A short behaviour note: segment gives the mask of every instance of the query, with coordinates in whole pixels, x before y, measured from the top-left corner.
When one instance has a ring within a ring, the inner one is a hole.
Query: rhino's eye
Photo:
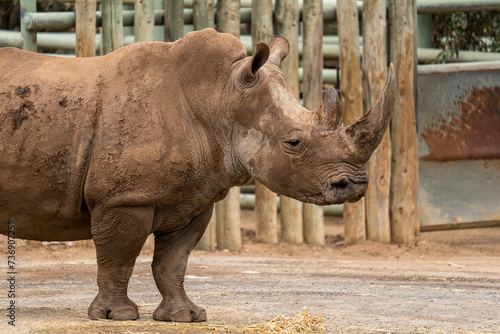
[[[287,142],[285,142],[289,145],[293,147],[295,147],[299,145],[301,143],[300,140],[292,140]]]
[[[304,137],[303,133],[299,130],[291,130],[287,135],[282,138],[282,149],[284,153],[296,155],[301,153],[307,145],[306,146],[307,142]]]
[[[293,140],[288,140],[283,143],[283,150],[285,153],[292,154],[298,154],[302,149],[303,145],[300,144],[302,143],[300,140],[296,139],[291,139]]]

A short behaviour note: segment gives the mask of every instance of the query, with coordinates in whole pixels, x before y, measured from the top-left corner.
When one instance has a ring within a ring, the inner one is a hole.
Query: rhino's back
[[[96,61],[56,58],[8,48],[0,51],[0,171],[0,221],[16,220],[17,236],[22,238],[55,239],[66,239],[90,237],[88,225],[89,216],[83,207],[82,191],[92,138],[95,126],[98,77]]]

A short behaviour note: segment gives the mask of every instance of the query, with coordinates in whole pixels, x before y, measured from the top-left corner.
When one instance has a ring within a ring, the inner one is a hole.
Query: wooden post
[[[392,146],[392,168],[390,196],[391,238],[393,242],[414,245],[416,235],[419,229],[418,206],[418,162],[416,129],[414,85],[415,65],[415,44],[414,11],[415,2],[411,0],[389,0],[390,28],[390,43],[391,47],[390,56],[392,62],[394,62],[397,75],[397,87],[395,97],[391,130]]]
[[[387,72],[386,31],[386,0],[381,0],[363,1],[363,39],[364,43],[362,67],[363,71],[363,87],[365,106],[367,111],[376,104],[378,96],[383,89]],[[382,141],[366,165],[369,177],[369,184],[365,198],[366,210],[366,239],[389,244],[391,240],[390,231],[389,205],[391,154],[390,132],[388,129]]]
[[[299,59],[298,45],[299,23],[299,11],[298,0],[277,0],[275,6],[275,22],[277,30],[277,34],[285,37],[288,41],[290,45],[290,50],[288,55],[282,63],[281,67],[284,73],[288,83],[296,99],[299,100],[299,79],[298,75]],[[303,216],[302,203],[291,198],[282,195],[280,208],[281,218],[281,240],[293,243],[302,243],[304,239],[303,236]]]
[[[263,185],[255,180],[255,186],[256,204],[255,208],[256,214],[256,241],[267,243],[277,243],[278,239],[277,212],[277,195],[269,190]],[[254,51],[258,42],[262,42],[269,43],[273,33],[272,18],[272,0],[252,0],[251,28],[253,49]]]
[[[102,54],[104,55],[109,53],[123,46],[124,45],[123,38],[122,0],[102,0],[101,6],[102,10]]]
[[[211,218],[207,228],[204,234],[194,249],[196,250],[213,251],[215,250],[216,236],[215,225],[216,215],[216,211],[214,206],[214,211]]]
[[[95,21],[96,17],[96,0],[76,0],[75,7],[75,17],[76,21],[75,25],[76,31],[76,46],[75,53],[76,57],[90,57],[95,56],[95,45],[96,23]]]
[[[303,84],[304,104],[307,109],[314,110],[318,108],[322,102],[322,88],[323,84],[322,80],[323,60],[323,11],[322,0],[304,0],[303,9],[303,24],[304,28],[303,49],[303,59],[304,77]],[[304,242],[315,245],[325,245],[324,224],[324,215],[322,207],[309,204],[304,204],[303,212],[304,226]]]
[[[339,31],[340,61],[341,81],[340,85],[342,102],[344,115],[344,125],[352,124],[356,122],[357,118],[362,116],[363,112],[363,99],[361,82],[358,13],[355,0],[339,0],[337,3],[338,27]],[[348,245],[366,240],[365,223],[365,215],[364,198],[355,203],[344,203],[344,230],[345,244]]]
[[[277,195],[268,189],[262,184],[255,180],[255,198],[256,226],[256,241],[270,244],[278,242],[277,209]]]
[[[240,202],[240,187],[233,187],[229,192],[225,199],[217,203],[216,204],[216,227],[217,235],[216,239],[217,243],[217,249],[222,250],[227,249],[231,251],[237,251],[241,250],[241,235]]]
[[[217,25],[218,31],[232,34],[237,37],[241,36],[240,35],[240,0],[219,0],[217,3]]]
[[[193,0],[193,22],[194,30],[200,30],[211,27],[214,28],[214,0]]]
[[[36,12],[36,0],[21,0],[20,4],[21,26],[21,33],[23,41],[23,49],[29,51],[34,52],[38,52],[37,43],[37,30],[28,30],[24,23],[24,18],[27,14]]]
[[[216,204],[216,211],[217,249],[221,250],[226,249],[233,251],[237,251],[241,250],[241,233],[240,210],[240,187],[233,187],[229,192],[225,199]],[[217,4],[217,22],[218,31],[230,33],[239,38],[240,32],[240,0],[219,0]]]
[[[155,0],[136,0],[134,10],[134,30],[135,42],[146,41],[154,41],[155,13],[154,14],[155,6]]]
[[[95,21],[96,15],[96,0],[76,0],[75,7],[75,11],[76,21],[75,25],[76,29],[76,46],[75,53],[76,57],[91,57],[95,56],[95,43],[96,25]]]
[[[258,42],[262,42],[269,43],[270,39],[273,35],[272,6],[272,0],[252,0],[251,17],[251,29],[253,50],[255,50],[256,46]]]
[[[213,0],[193,0],[193,20],[194,30],[201,30],[209,27],[213,27],[214,22],[213,13]],[[216,218],[219,213],[217,213],[216,206],[214,206],[214,212],[211,219],[209,224],[196,249],[205,250],[210,251],[215,249],[216,245],[217,237]]]
[[[166,42],[172,42],[183,37],[184,33],[184,0],[165,0],[165,38],[164,38]]]
[[[76,57],[91,57],[95,56],[95,46],[96,24],[96,0],[76,0],[75,5],[75,26],[76,42],[75,53]],[[94,246],[93,241],[91,240],[81,240],[77,242],[77,246],[88,248]]]

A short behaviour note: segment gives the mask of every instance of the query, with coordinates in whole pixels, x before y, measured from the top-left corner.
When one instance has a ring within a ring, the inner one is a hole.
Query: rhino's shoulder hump
[[[17,52],[21,51],[20,49],[13,47],[2,47],[4,48],[0,48],[0,56],[5,57],[3,56],[8,56],[16,53]]]
[[[12,47],[6,47],[4,48],[0,48],[0,60],[8,60],[14,58],[19,61],[29,57],[35,57],[39,54]]]
[[[200,52],[212,55],[212,56],[229,57],[237,60],[245,58],[247,54],[245,47],[238,38],[231,34],[225,33],[220,33],[211,28],[208,28],[203,30],[190,32],[184,38],[179,40],[174,43],[174,47],[192,49],[193,51]]]

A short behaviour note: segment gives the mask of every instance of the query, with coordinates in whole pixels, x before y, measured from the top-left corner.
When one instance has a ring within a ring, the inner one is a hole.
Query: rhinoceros
[[[0,233],[7,234],[8,221],[15,225],[16,238],[50,241],[93,239],[96,248],[98,293],[87,311],[91,319],[136,320],[139,316],[137,305],[127,297],[127,287],[136,259],[149,235],[154,234],[155,246],[152,268],[155,282],[163,299],[152,315],[155,320],[189,322],[206,320],[206,312],[187,297],[183,284],[188,257],[202,235],[211,217],[214,203],[224,198],[231,187],[243,184],[253,177],[275,192],[309,203],[320,205],[357,201],[365,192],[368,180],[364,165],[381,140],[391,117],[394,92],[394,71],[391,63],[386,84],[376,105],[353,125],[343,126],[340,99],[332,88],[326,92],[323,104],[318,110],[308,111],[296,101],[278,65],[288,55],[289,45],[285,38],[274,36],[268,44],[259,43],[253,55],[248,57],[245,48],[236,37],[209,29],[190,33],[174,43],[150,42],[132,44],[102,57],[69,59],[32,53],[12,48],[0,49],[0,220]]]

